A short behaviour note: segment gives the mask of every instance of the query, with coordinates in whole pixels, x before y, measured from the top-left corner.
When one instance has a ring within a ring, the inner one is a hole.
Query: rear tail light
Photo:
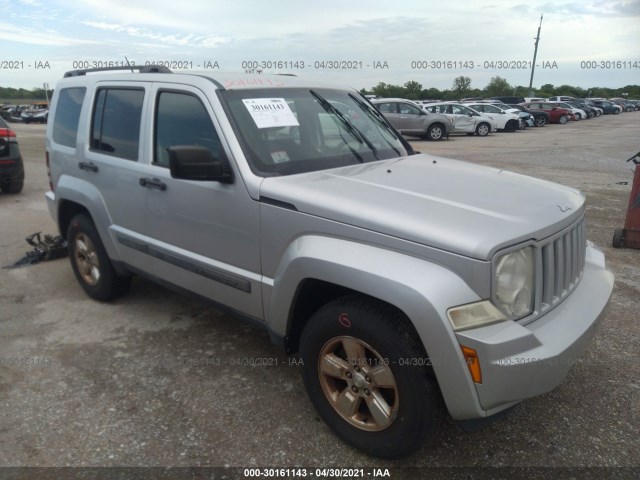
[[[10,155],[10,144],[16,142],[16,136],[14,131],[10,129],[6,128],[0,128],[0,156],[5,157]],[[15,163],[15,160],[2,160],[0,163],[3,164]]]
[[[49,152],[45,152],[45,157],[47,173],[49,186],[51,191],[54,191],[54,187],[52,183],[51,176],[50,167]]]
[[[16,138],[16,135],[14,131],[10,129],[6,128],[0,128],[0,138]]]

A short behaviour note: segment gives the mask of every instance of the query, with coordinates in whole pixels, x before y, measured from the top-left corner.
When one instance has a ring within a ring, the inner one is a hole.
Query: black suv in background
[[[524,97],[514,96],[500,96],[496,97],[490,97],[494,100],[498,100],[506,104],[516,104],[525,103],[525,99]]]
[[[0,189],[6,193],[18,193],[22,191],[24,182],[24,167],[17,141],[15,132],[9,128],[5,121],[0,118]]]

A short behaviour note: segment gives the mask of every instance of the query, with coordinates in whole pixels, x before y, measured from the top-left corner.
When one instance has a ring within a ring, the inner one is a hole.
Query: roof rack
[[[141,73],[173,73],[170,69],[162,65],[130,65],[126,66],[122,66],[108,67],[83,69],[69,71],[64,74],[64,78],[79,76],[83,76],[89,73],[112,71],[132,71],[137,70]]]

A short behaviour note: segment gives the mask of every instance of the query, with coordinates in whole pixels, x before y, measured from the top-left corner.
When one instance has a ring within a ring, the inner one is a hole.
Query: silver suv
[[[451,416],[468,427],[506,410],[521,400],[550,391],[561,383],[588,343],[612,293],[613,281],[602,254],[585,239],[585,200],[578,191],[518,174],[416,153],[361,94],[354,90],[283,76],[217,76],[206,74],[178,74],[156,67],[133,73],[70,72],[56,85],[47,132],[46,151],[52,190],[45,195],[52,216],[68,239],[71,267],[86,294],[104,302],[125,293],[135,273],[215,301],[239,316],[262,325],[287,353],[299,352],[306,391],[323,419],[343,440],[372,455],[397,458],[414,451],[433,430],[442,399]]]
[[[395,98],[386,98],[382,99],[375,99],[371,101],[375,106],[396,129],[401,133],[405,135],[422,137],[426,139],[435,141],[447,138],[454,129],[454,123],[452,119],[439,113],[434,113],[426,111],[417,104],[410,100]]]

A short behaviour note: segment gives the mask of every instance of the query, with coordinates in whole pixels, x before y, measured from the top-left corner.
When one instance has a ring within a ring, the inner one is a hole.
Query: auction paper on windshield
[[[242,99],[245,105],[256,124],[259,129],[274,127],[280,127],[299,126],[297,119],[284,98],[259,98],[255,99]]]

